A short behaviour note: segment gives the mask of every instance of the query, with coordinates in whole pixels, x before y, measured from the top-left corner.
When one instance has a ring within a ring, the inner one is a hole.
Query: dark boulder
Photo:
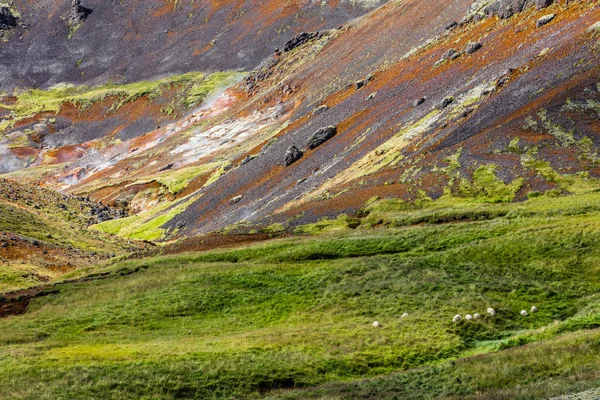
[[[467,54],[471,54],[474,53],[482,48],[482,46],[480,43],[476,42],[469,42],[466,47],[465,51]]]
[[[292,147],[289,147],[285,154],[284,159],[285,166],[289,166],[291,165],[303,157],[303,152],[300,150],[295,146],[290,146]]]
[[[80,0],[72,0],[71,4],[71,8],[69,14],[69,24],[72,26],[76,26],[82,24],[88,17],[93,11],[92,9],[82,6]]]
[[[442,102],[442,108],[446,108],[450,105],[455,101],[455,98],[451,96],[444,98]]]
[[[426,99],[427,98],[421,97],[423,98],[418,99],[413,102],[413,107],[417,107],[424,103],[425,103]]]
[[[303,32],[297,35],[286,43],[284,47],[284,52],[288,52],[304,44],[313,39],[322,37],[322,33],[318,32]]]
[[[316,148],[327,141],[333,137],[337,134],[337,128],[334,126],[329,126],[320,129],[311,136],[308,141],[308,148],[312,150]]]
[[[17,18],[12,12],[9,7],[4,6],[0,6],[0,30],[13,28],[17,26]]]

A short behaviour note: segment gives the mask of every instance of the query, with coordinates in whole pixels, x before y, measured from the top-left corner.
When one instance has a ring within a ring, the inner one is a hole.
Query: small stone
[[[295,146],[290,146],[286,152],[284,158],[284,160],[285,166],[289,166],[296,162],[297,161],[303,156],[303,152],[300,150]]]
[[[326,105],[320,105],[313,110],[312,115],[315,116],[319,115],[323,113],[329,109],[330,108]]]
[[[442,108],[446,108],[454,102],[455,98],[451,96],[444,98],[444,100],[442,102]]]
[[[487,311],[487,313],[491,315],[491,316],[495,316],[496,315],[496,311],[492,308],[488,308]]]
[[[82,6],[80,0],[72,0],[71,5],[71,9],[69,13],[69,24],[73,27],[83,23],[93,11],[92,9]]]
[[[368,95],[370,96],[367,96],[366,100],[369,100],[367,101],[374,99],[377,93],[375,92],[372,93]]]
[[[401,319],[406,318],[410,315],[408,313],[404,313],[401,317]]]
[[[376,322],[373,322],[372,326],[376,328],[380,328],[381,327],[381,323],[378,321],[374,321]]]
[[[538,312],[538,308],[536,306],[532,306],[531,311],[531,313],[536,313]]]
[[[545,16],[544,16],[539,19],[536,24],[536,27],[539,28],[549,23],[556,18],[556,14],[550,14]]]
[[[238,196],[234,197],[230,200],[231,205],[232,204],[236,204],[240,202],[242,200],[243,196],[241,195]]]
[[[461,316],[459,315],[455,315],[452,320],[453,323],[457,323],[461,321]]]
[[[363,79],[356,82],[355,85],[356,90],[359,90],[365,86],[373,79],[373,75],[369,75]]]
[[[520,315],[524,317],[528,316],[528,314],[526,310],[521,310],[520,314],[522,314]]]
[[[454,49],[450,49],[444,53],[441,58],[441,61],[449,60],[453,60],[459,57],[461,55]]]
[[[469,314],[468,313],[465,317],[466,320],[469,321],[473,320],[473,316]]]
[[[446,30],[452,30],[458,26],[458,23],[456,21],[452,21],[448,23],[447,23],[445,27]]]
[[[337,133],[337,128],[334,126],[330,126],[321,128],[310,137],[308,141],[308,148],[312,150],[321,145],[330,139],[334,137]]]
[[[418,99],[413,102],[413,107],[417,107],[422,104],[426,101],[426,98],[422,97],[423,98]]]
[[[479,320],[481,317],[481,315],[477,313],[476,312],[473,316],[473,317],[475,320]]]
[[[481,49],[482,47],[482,45],[480,43],[476,42],[469,42],[466,47],[465,52],[468,54],[472,54]]]

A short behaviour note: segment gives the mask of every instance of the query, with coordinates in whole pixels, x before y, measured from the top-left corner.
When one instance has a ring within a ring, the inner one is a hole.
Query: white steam
[[[5,143],[0,143],[0,174],[8,173],[14,171],[23,167],[22,163],[8,148]]]

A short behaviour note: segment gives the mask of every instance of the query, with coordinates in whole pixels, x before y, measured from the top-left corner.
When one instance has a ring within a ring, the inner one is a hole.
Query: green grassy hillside
[[[94,272],[97,279],[57,284],[51,294],[33,299],[26,314],[3,319],[0,343],[0,397],[20,399],[89,398],[118,399],[231,398],[416,398],[542,398],[600,386],[600,286],[600,193],[594,192],[568,197],[538,197],[519,204],[485,205],[486,212],[463,213],[460,206],[431,209],[394,210],[379,206],[406,226],[355,232],[342,230],[313,237],[294,237],[243,248],[126,261]],[[536,305],[540,311],[523,318],[519,313]],[[479,321],[464,321],[466,313],[483,315]],[[461,323],[451,323],[455,313],[463,316]],[[485,313],[489,306],[497,311],[495,318]]]

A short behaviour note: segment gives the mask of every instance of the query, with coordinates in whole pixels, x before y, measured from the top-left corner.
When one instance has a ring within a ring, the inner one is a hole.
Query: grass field
[[[27,313],[0,320],[0,397],[19,399],[74,399],[275,398],[292,399],[315,398],[437,398],[526,399],[545,398],[600,386],[600,224],[600,192],[572,196],[540,197],[516,204],[486,204],[469,210],[463,205],[401,210],[379,208],[397,227],[335,231],[317,236],[298,236],[240,248],[127,261],[90,272],[112,272],[101,279],[55,285],[59,292],[32,300]],[[482,313],[481,321],[464,321],[465,314]],[[519,311],[537,306],[540,311],[523,318]],[[498,311],[496,317],[486,316],[488,306]],[[454,314],[462,314],[463,322],[452,324]],[[383,324],[379,329],[372,326],[374,320]]]

